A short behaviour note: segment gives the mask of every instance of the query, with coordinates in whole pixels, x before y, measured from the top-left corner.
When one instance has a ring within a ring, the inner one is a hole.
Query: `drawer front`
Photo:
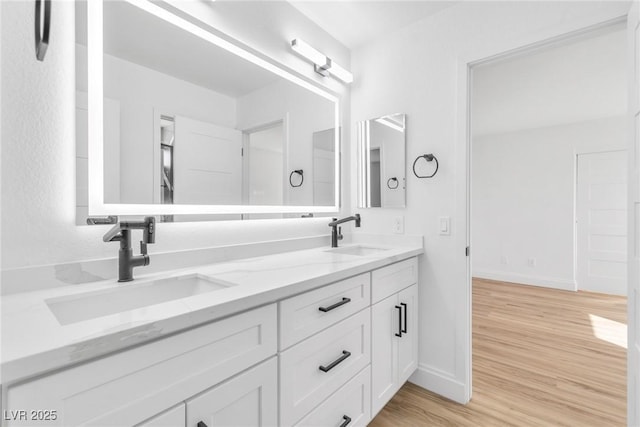
[[[370,309],[367,308],[329,328],[281,353],[280,358],[280,417],[282,426],[291,426],[337,390],[356,374],[370,363]]]
[[[365,427],[371,419],[370,402],[370,367],[368,366],[330,397],[299,422],[295,427],[314,427],[339,426],[348,422],[348,427]]]
[[[186,407],[184,403],[183,403],[162,413],[140,424],[136,424],[136,427],[180,427],[184,426],[186,415]]]
[[[134,425],[188,398],[275,354],[277,350],[277,304],[271,304],[126,351],[40,378],[36,380],[10,387],[7,394],[7,409],[45,409],[57,411],[57,420],[50,422],[41,422],[41,426],[61,426],[70,427],[80,425],[95,426]],[[30,422],[8,421],[7,426],[30,425]]]
[[[370,272],[360,275],[284,300],[280,302],[280,349],[284,349],[354,314],[368,306],[370,301]]]
[[[390,265],[373,271],[371,289],[373,304],[417,282],[418,271],[417,258],[413,258]]]
[[[278,395],[277,382],[277,361],[274,357],[209,390],[187,401],[187,427],[198,427],[201,422],[208,427],[248,426],[252,427],[276,427],[278,423],[277,404]]]

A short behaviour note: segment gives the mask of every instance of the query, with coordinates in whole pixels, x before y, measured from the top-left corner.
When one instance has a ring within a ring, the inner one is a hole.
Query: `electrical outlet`
[[[395,216],[393,220],[393,224],[392,228],[394,233],[399,234],[403,234],[404,232],[404,217],[402,216]]]
[[[527,259],[527,265],[530,267],[536,267],[537,262],[536,259],[536,258],[531,257]]]
[[[506,265],[510,264],[509,263],[509,260],[507,256],[506,255],[502,255],[500,259],[501,264]]]

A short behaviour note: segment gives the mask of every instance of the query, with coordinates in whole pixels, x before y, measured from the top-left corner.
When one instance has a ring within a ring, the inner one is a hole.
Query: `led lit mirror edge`
[[[406,127],[407,117],[406,113],[394,113],[357,122],[357,134],[356,138],[357,144],[357,177],[357,209],[369,209],[374,208],[371,204],[370,168],[366,165],[370,165],[370,141],[369,136],[371,120],[381,119],[389,117],[402,116],[403,125],[404,159],[405,162],[402,192],[404,193],[404,203],[401,205],[375,206],[377,208],[387,208],[391,209],[406,208],[406,175],[407,169],[406,146]]]
[[[338,212],[340,208],[340,114],[338,97],[242,48],[146,0],[123,0],[204,40],[214,44],[325,98],[335,104],[334,120],[335,126],[334,144],[335,160],[334,206],[326,206],[208,205],[110,204],[104,203],[103,114],[103,0],[87,1],[88,99],[88,214],[92,216],[109,215],[184,215],[207,214],[257,214],[330,213]]]

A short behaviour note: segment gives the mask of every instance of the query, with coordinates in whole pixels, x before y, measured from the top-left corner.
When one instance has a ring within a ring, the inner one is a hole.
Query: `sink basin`
[[[336,248],[326,251],[336,253],[352,255],[363,256],[378,254],[381,252],[389,250],[386,248],[372,247],[368,246],[359,245],[349,246]]]
[[[54,298],[46,300],[47,305],[61,325],[65,325],[91,319],[170,301],[227,288],[233,284],[214,280],[198,274],[192,274],[183,276],[174,277],[136,284],[123,284],[114,289],[103,290],[68,296]]]

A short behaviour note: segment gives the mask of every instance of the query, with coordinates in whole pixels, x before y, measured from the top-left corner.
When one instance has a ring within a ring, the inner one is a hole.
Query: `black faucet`
[[[333,218],[332,222],[328,224],[332,228],[331,243],[331,247],[334,248],[338,247],[338,240],[342,240],[343,236],[341,232],[341,227],[337,226],[349,221],[355,221],[355,226],[360,228],[361,223],[361,219],[360,214],[356,214],[356,215],[348,217],[341,219]]]
[[[103,237],[104,242],[120,241],[119,260],[119,282],[127,282],[133,280],[133,268],[139,266],[144,266],[149,265],[150,260],[147,254],[147,244],[151,244],[155,243],[155,217],[145,217],[144,221],[123,221],[118,223],[108,232]],[[134,256],[131,244],[131,230],[138,229],[143,230],[143,239],[140,243],[141,256]]]

